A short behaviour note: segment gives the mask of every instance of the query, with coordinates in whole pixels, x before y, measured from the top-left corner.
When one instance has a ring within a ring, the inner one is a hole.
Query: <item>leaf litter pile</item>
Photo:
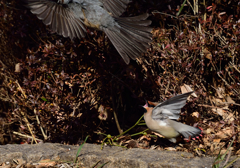
[[[0,48],[1,55],[0,66],[1,91],[0,96],[1,107],[0,123],[1,132],[0,137],[0,144],[17,143],[38,143],[42,141],[67,144],[81,144],[85,138],[89,135],[87,142],[101,144],[103,148],[106,144],[132,148],[183,151],[190,152],[200,156],[223,154],[228,149],[230,142],[234,142],[230,148],[232,154],[240,154],[239,121],[240,99],[240,63],[239,59],[240,39],[240,14],[239,5],[234,1],[230,1],[218,3],[214,1],[209,4],[202,4],[197,7],[187,3],[180,9],[182,4],[178,1],[168,5],[165,1],[154,0],[150,2],[140,1],[131,3],[124,16],[155,11],[150,18],[153,22],[153,40],[149,49],[142,57],[126,65],[103,33],[90,29],[86,38],[72,41],[57,35],[44,25],[24,7],[17,7],[18,0],[7,2],[0,0],[2,7],[0,22],[2,28]],[[144,105],[145,100],[157,102],[164,101],[174,96],[189,91],[195,91],[182,110],[179,122],[203,128],[203,134],[200,138],[188,142],[179,137],[177,145],[171,143],[162,136],[147,129],[142,117],[143,109],[138,105]]]

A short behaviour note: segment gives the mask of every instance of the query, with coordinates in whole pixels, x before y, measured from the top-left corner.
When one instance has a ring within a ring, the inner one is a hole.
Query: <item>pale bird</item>
[[[158,133],[162,135],[170,141],[174,143],[176,143],[176,139],[180,134],[184,136],[185,138],[189,139],[190,137],[193,138],[198,137],[198,135],[201,135],[202,130],[198,128],[191,126],[175,121],[173,121],[179,119],[181,110],[181,108],[185,106],[188,96],[192,94],[194,92],[189,92],[187,93],[181,94],[171,98],[161,103],[151,102],[146,103],[146,105],[142,106],[144,107],[146,111],[144,114],[144,119],[146,124],[149,129]],[[149,107],[148,104],[152,105],[156,107]]]

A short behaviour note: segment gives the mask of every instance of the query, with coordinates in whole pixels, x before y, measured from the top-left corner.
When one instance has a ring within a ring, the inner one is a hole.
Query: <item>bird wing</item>
[[[166,116],[168,116],[169,119],[176,119],[176,121],[179,117],[180,111],[181,113],[181,109],[186,103],[186,101],[189,95],[193,93],[194,92],[189,92],[187,93],[181,94],[171,98],[161,103],[160,103],[156,106],[154,108],[152,112],[152,118],[156,120],[159,119],[161,119],[163,115]]]
[[[149,15],[147,14],[142,14],[142,15],[131,17],[114,17],[115,20],[121,28],[120,27],[120,31],[112,31],[111,29],[105,28],[104,27],[104,32],[105,32],[112,43],[126,63],[128,65],[130,61],[129,57],[133,59],[134,60],[138,57],[140,57],[142,53],[146,52],[146,50],[149,46],[149,44],[151,41],[152,33],[151,35],[152,28],[148,27],[151,23],[151,21],[150,20],[146,20]],[[119,29],[116,25],[115,30]]]
[[[131,0],[100,0],[103,4],[104,9],[105,9],[114,16],[117,17],[121,15],[122,15],[123,11],[124,13],[126,9],[129,2],[131,2]]]
[[[57,32],[59,35],[63,35],[65,37],[69,37],[72,39],[76,37],[80,38],[85,37],[85,34],[86,30],[84,26],[83,22],[80,18],[76,18],[67,5],[61,4],[56,3],[56,2],[45,0],[24,0],[26,4],[27,7],[30,8],[32,13],[37,15],[38,19],[42,20],[45,25],[49,25],[53,31]]]

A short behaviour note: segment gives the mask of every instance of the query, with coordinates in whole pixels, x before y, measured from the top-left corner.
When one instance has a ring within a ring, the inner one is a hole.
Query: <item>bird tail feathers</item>
[[[181,134],[186,138],[188,139],[189,137],[194,138],[201,134],[202,132],[202,130],[196,127],[190,126],[176,121],[170,120],[172,127],[174,127],[175,130]]]

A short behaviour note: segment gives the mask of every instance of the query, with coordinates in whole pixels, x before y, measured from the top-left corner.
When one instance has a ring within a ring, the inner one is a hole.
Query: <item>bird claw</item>
[[[189,136],[189,138],[187,139],[187,138],[184,138],[184,139],[186,142],[189,142],[192,139],[192,140],[200,139],[200,137],[204,136],[202,134],[203,133],[203,129],[201,127],[198,127],[201,130],[201,133],[199,134],[199,136],[196,136],[197,137],[191,138],[191,136]],[[199,137],[199,136],[201,136]]]
[[[198,127],[201,131],[202,132],[198,135],[202,137],[203,135],[202,136],[203,132],[203,129],[200,127]]]

